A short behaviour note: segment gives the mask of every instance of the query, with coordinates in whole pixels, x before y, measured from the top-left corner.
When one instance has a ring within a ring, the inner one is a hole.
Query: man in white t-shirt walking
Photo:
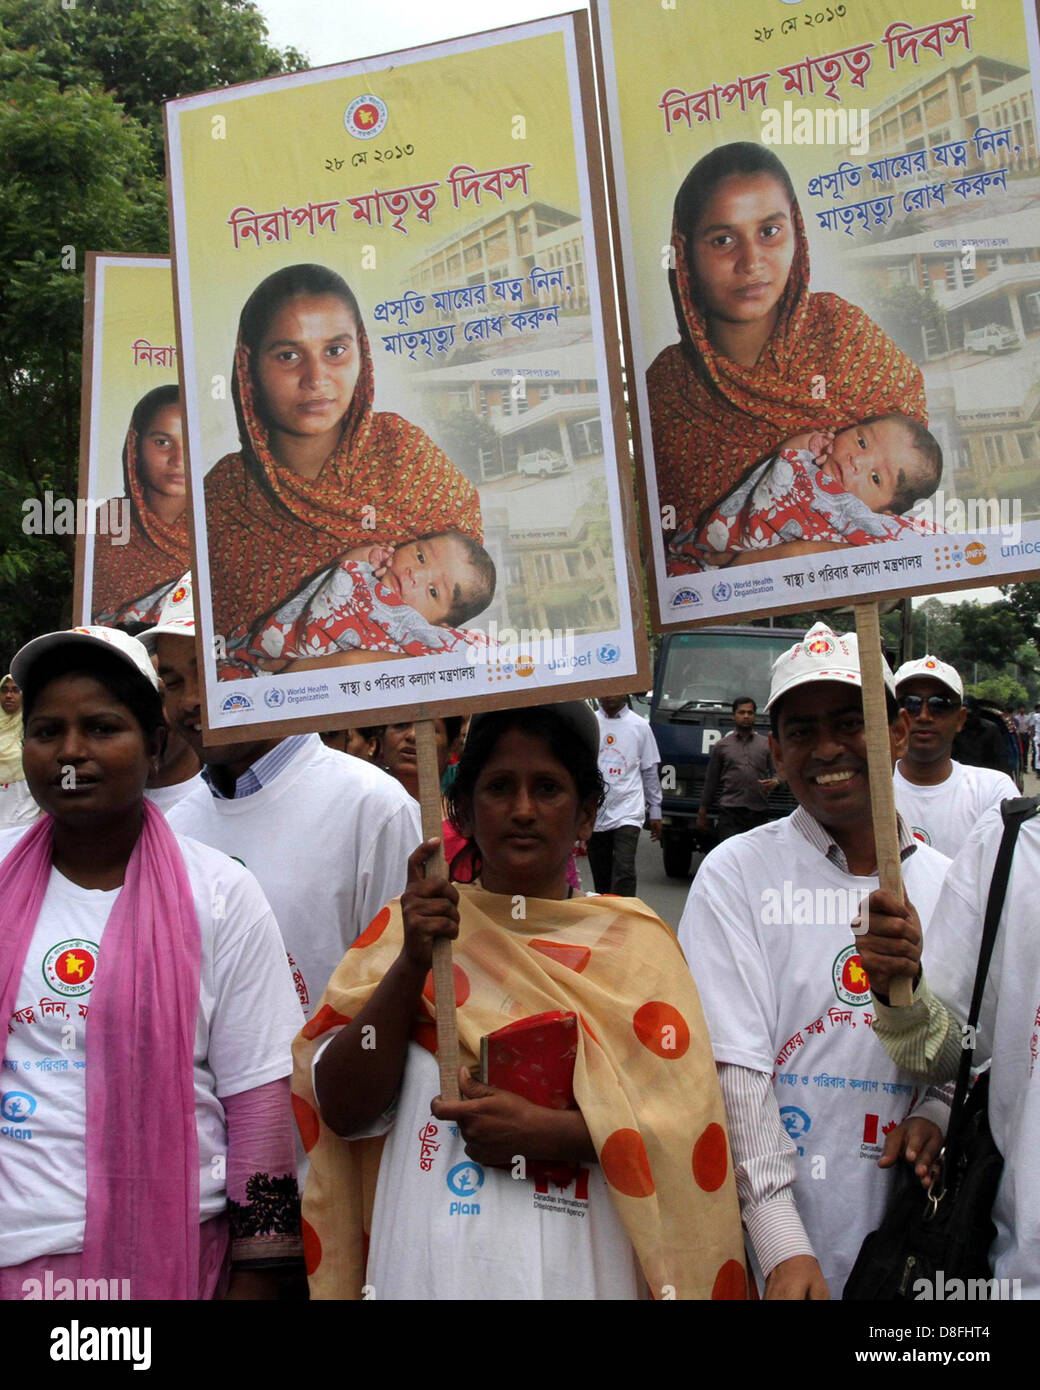
[[[848,927],[877,880],[857,640],[818,624],[774,664],[769,705],[773,762],[799,804],[790,816],[727,839],[705,858],[694,881],[678,934],[700,992],[725,1100],[737,1187],[755,1269],[767,1299],[838,1299],[864,1237],[879,1224],[892,1185],[886,1169],[902,1154],[928,1165],[942,1138],[919,1106],[907,1124],[919,1093],[913,1078],[897,1069],[873,1041],[870,990]],[[927,922],[949,861],[917,841],[900,821],[900,854],[907,893]],[[906,717],[896,706],[892,674],[885,666],[892,760],[906,750]],[[944,1124],[946,1107],[929,1100],[932,1115]]]
[[[997,1233],[989,1254],[998,1288],[988,1298],[1040,1300],[1040,985],[1037,896],[1040,879],[1040,820],[1039,816],[1021,824],[981,1002],[972,1063],[982,1069],[991,1061],[988,1113],[993,1139],[1005,1163],[991,1213]],[[993,807],[984,814],[951,865],[924,946],[922,974],[922,932],[914,910],[879,892],[871,898],[870,929],[858,942],[877,1003],[877,1037],[897,1062],[936,1084],[957,1076],[972,997],[988,897],[1003,832],[1001,813]],[[900,976],[916,981],[910,1006],[889,1008],[891,980]],[[915,1296],[940,1297],[936,1292]]]
[[[193,604],[190,594],[176,614],[164,609],[152,640],[157,650],[168,718],[203,761],[203,783],[167,814],[171,828],[235,857],[255,875],[274,911],[285,943],[301,1004],[309,1017],[345,951],[386,903],[405,889],[408,856],[422,839],[418,807],[399,784],[381,770],[325,746],[317,733],[204,747],[201,720],[201,679],[195,656]]]
[[[605,695],[598,698],[597,718],[600,728],[599,767],[608,791],[588,844],[588,857],[596,892],[634,897],[636,890],[635,860],[639,834],[648,810],[652,840],[659,840],[661,831],[662,796],[658,769],[660,755],[648,722],[630,709],[626,695]]]
[[[915,836],[952,859],[984,812],[1007,798],[1019,796],[1018,789],[1009,776],[994,769],[963,764],[951,758],[952,745],[966,718],[961,677],[953,667],[929,654],[920,659],[904,663],[895,673],[896,698],[909,717],[909,738],[906,752],[896,765],[894,780],[896,805]]]

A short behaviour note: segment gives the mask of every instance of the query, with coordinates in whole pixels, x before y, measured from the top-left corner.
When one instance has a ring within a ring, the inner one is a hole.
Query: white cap
[[[895,683],[897,691],[902,684],[912,679],[926,678],[935,680],[949,689],[963,702],[964,692],[962,679],[956,669],[932,655],[927,655],[920,659],[903,663],[895,673]]]
[[[770,709],[777,700],[794,689],[807,683],[830,682],[862,686],[857,638],[856,634],[838,634],[821,622],[813,626],[803,639],[778,658],[772,667],[770,693],[766,708]],[[884,682],[887,690],[894,696],[895,687],[891,669],[882,655]]]
[[[157,625],[141,633],[139,639],[150,653],[156,652],[159,635],[166,634],[194,638],[195,632],[192,575],[188,570],[170,590],[161,607]]]
[[[11,663],[11,673],[19,686],[24,687],[33,667],[46,652],[64,646],[81,644],[106,648],[128,663],[141,675],[145,677],[152,688],[158,691],[158,679],[148,652],[139,639],[114,628],[99,626],[91,626],[46,634],[32,640],[18,651]]]

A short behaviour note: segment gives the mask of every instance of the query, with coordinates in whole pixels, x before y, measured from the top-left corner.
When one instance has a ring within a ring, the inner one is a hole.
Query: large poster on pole
[[[163,600],[190,564],[185,474],[170,261],[162,257],[89,254],[86,277],[80,480],[77,508],[76,615],[79,622],[122,626],[132,631],[155,623]]]
[[[615,193],[656,615],[661,625],[716,621],[724,614],[783,611],[868,597],[988,583],[1036,572],[1040,542],[1040,161],[1036,124],[1037,18],[1023,0],[876,0],[868,5],[739,0],[713,7],[682,0],[593,0]]]
[[[169,173],[199,610],[210,730],[354,717],[563,698],[587,688],[633,688],[647,681],[623,416],[611,404],[621,396],[587,32],[582,17],[565,17],[186,99],[167,106]]]

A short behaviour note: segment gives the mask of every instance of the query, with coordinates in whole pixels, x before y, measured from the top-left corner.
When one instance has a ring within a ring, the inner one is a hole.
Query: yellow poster
[[[186,508],[187,501],[170,261],[159,257],[90,254],[86,283],[82,445],[77,520],[67,528],[77,534],[76,609],[80,622],[118,625],[132,632],[155,623],[163,599],[190,563]],[[59,529],[62,520],[56,510],[52,525]]]
[[[985,584],[1035,572],[1040,542],[1040,235],[1035,208],[1040,175],[1036,120],[1036,20],[1031,0],[877,0],[870,4],[819,4],[812,0],[732,0],[714,8],[692,0],[593,0],[612,156],[657,615],[662,626],[837,603],[848,598]]]
[[[625,535],[632,505],[610,395],[621,395],[615,327],[606,330],[599,276],[607,238],[598,167],[586,153],[596,131],[583,21],[565,17],[173,102],[167,109],[175,262],[209,724],[214,729],[434,705],[503,704],[566,696],[568,685],[643,682],[633,547]]]

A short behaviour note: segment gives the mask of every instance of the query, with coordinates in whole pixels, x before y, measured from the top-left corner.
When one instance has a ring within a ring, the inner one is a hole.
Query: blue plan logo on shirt
[[[475,1163],[468,1161],[456,1165],[447,1173],[446,1182],[449,1189],[459,1199],[451,1202],[448,1215],[465,1215],[480,1214],[480,1203],[462,1199],[474,1197],[485,1181],[485,1175],[483,1169]]]

